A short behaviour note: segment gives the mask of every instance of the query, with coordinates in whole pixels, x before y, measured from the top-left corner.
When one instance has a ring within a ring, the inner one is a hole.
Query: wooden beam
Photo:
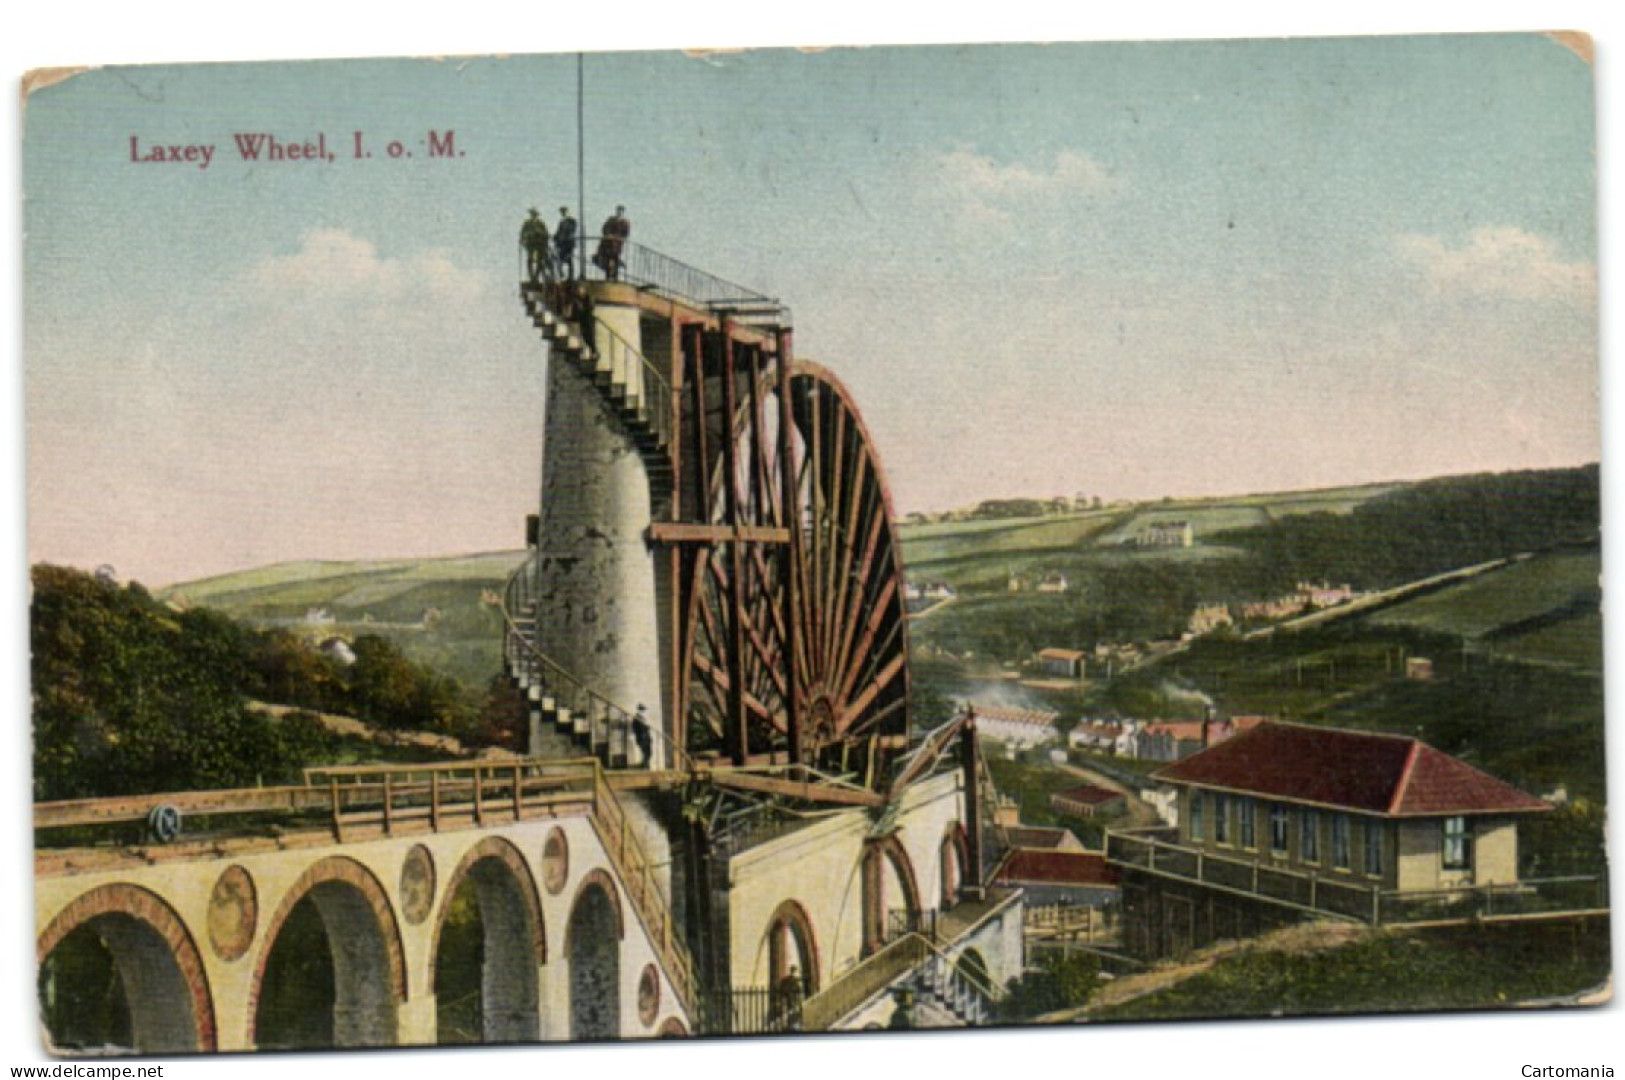
[[[162,805],[172,806],[184,815],[294,811],[328,807],[330,796],[328,789],[303,786],[281,787],[184,792],[85,799],[34,804],[33,810],[34,827],[39,829],[138,821],[144,821],[153,808]]]
[[[649,525],[648,534],[650,541],[659,544],[700,544],[715,545],[725,543],[788,544],[790,540],[789,529],[770,526],[657,522]]]
[[[808,801],[861,806],[881,806],[885,800],[879,793],[817,782],[801,781],[734,771],[719,771],[710,774],[713,781],[719,786],[760,793],[783,795]]]

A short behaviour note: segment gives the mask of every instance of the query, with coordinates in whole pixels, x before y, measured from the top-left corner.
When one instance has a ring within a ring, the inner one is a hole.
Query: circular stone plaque
[[[561,829],[555,827],[548,836],[544,846],[542,860],[542,873],[544,886],[551,895],[557,895],[562,892],[567,882],[569,870],[569,857],[567,840]]]
[[[660,982],[657,969],[652,963],[643,969],[639,980],[637,994],[637,1008],[640,1021],[646,1026],[652,1026],[657,1016],[660,1003]]]
[[[410,925],[422,924],[432,909],[436,883],[433,859],[426,847],[419,843],[409,851],[403,862],[400,880],[400,890],[403,916]]]
[[[241,958],[252,944],[257,924],[257,893],[252,878],[242,866],[232,865],[221,873],[214,886],[210,897],[207,920],[208,935],[211,945],[219,958],[229,962]]]

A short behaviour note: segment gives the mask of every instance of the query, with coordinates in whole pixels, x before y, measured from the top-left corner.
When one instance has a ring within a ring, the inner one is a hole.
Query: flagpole
[[[586,263],[585,248],[587,240],[585,228],[588,217],[585,204],[584,157],[584,53],[577,52],[577,118],[578,140],[578,214],[580,242],[578,246],[579,267],[578,280],[585,280],[586,274],[585,267]]]

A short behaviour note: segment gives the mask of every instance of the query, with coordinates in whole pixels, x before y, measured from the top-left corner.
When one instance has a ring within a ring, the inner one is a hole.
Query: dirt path
[[[1125,798],[1126,810],[1125,816],[1121,821],[1133,826],[1155,826],[1161,823],[1156,811],[1151,805],[1140,798],[1136,791],[1110,777],[1083,766],[1063,764],[1058,766],[1061,771],[1077,776],[1093,784],[1121,794]]]
[[[413,731],[389,731],[351,717],[291,706],[249,700],[247,707],[251,710],[278,719],[295,712],[303,712],[314,716],[325,729],[336,735],[363,739],[385,746],[409,746],[459,757],[472,756],[456,737]]]

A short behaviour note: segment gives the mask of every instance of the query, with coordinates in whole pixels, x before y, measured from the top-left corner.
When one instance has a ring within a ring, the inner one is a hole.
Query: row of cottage
[[[1199,720],[1157,721],[1130,719],[1080,719],[1064,739],[1067,747],[1138,760],[1177,761],[1257,726],[1267,718],[1260,716],[1240,716],[1221,718],[1210,715]],[[975,706],[978,727],[984,737],[1002,743],[1010,752],[1061,745],[1060,714],[1052,710],[1001,706]]]

